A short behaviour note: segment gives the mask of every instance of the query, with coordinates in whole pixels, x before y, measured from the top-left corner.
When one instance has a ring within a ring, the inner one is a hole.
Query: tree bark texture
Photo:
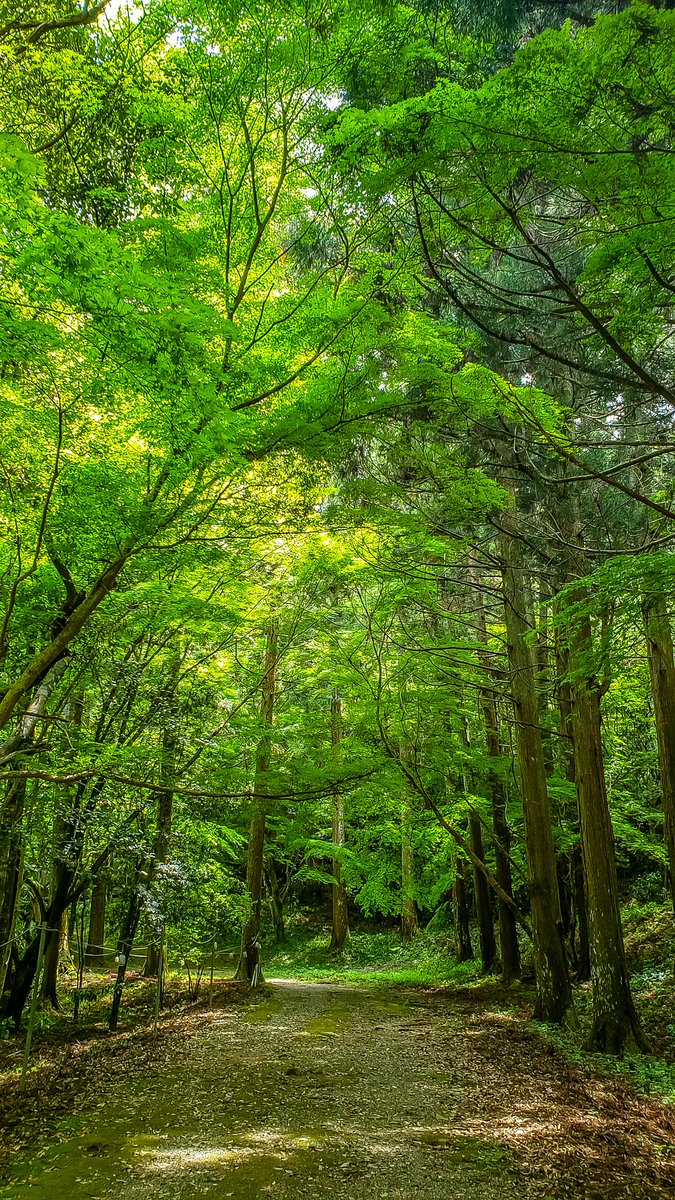
[[[583,608],[588,596],[581,583],[571,595],[579,611],[572,615],[569,635],[570,665],[573,682],[573,707],[575,770],[581,828],[585,886],[588,915],[593,1011],[593,1024],[589,1042],[593,1049],[621,1054],[627,1039],[632,1038],[640,1049],[646,1048],[630,991],[620,912],[613,831],[606,788],[601,726],[600,696],[592,665],[593,642],[590,618]],[[580,572],[584,564],[578,560],[577,566]]]
[[[501,538],[501,549],[507,643],[523,801],[528,872],[534,942],[534,958],[537,996],[535,1014],[538,1019],[555,1023],[562,1021],[571,1003],[571,988],[561,926],[560,902],[557,883],[555,850],[552,829],[537,694],[537,673],[532,651],[527,639],[531,629],[525,605],[523,582],[524,566],[522,548],[514,518],[508,515],[504,520],[505,530]]]
[[[670,621],[664,595],[652,587],[644,596],[642,607],[644,625],[647,642],[649,665],[658,746],[664,825],[664,836],[668,860],[671,901],[675,911],[675,661]]]
[[[487,623],[483,596],[475,568],[471,573],[475,600],[475,620],[480,641],[478,656],[487,676],[485,684],[480,688],[480,701],[484,723],[487,754],[494,766],[490,771],[488,782],[490,795],[495,846],[496,878],[506,894],[513,895],[510,854],[511,838],[506,809],[507,791],[503,774],[498,768],[502,757],[495,687],[491,686],[490,677],[494,672],[488,649]],[[512,909],[502,899],[498,897],[498,912],[501,967],[504,982],[509,983],[521,976],[521,961],[516,919]]]
[[[492,909],[492,893],[484,874],[475,866],[474,871],[474,889],[481,955],[482,970],[486,975],[494,972],[496,957],[496,948]],[[481,822],[477,814],[473,813],[469,817],[469,833],[471,846],[477,858],[485,862]]]
[[[455,936],[455,955],[458,963],[469,961],[473,958],[469,915],[466,891],[464,862],[457,855],[454,865],[454,873],[452,893],[454,930]]]

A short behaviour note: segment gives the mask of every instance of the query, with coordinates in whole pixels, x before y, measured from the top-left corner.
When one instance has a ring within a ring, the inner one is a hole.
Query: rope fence
[[[154,1037],[158,1033],[159,1015],[163,1005],[166,968],[168,953],[166,930],[162,930],[154,941],[145,946],[133,948],[125,959],[122,948],[103,946],[89,953],[84,947],[83,928],[75,931],[77,936],[78,982],[74,995],[74,1022],[78,1023],[80,1003],[83,992],[83,974],[86,960],[113,957],[118,966],[126,965],[132,959],[145,959],[151,949],[159,950],[159,956],[152,1024]],[[212,1008],[217,934],[192,941],[187,950],[176,949],[181,962],[187,967],[189,983],[189,1000],[197,1000],[203,974],[208,966],[209,994],[209,1008]],[[30,1000],[29,1017],[25,1043],[21,1077],[21,1087],[25,1084],[37,1012],[45,953],[47,933],[60,934],[64,931],[59,927],[50,927],[44,921],[29,937],[39,936],[38,957]],[[0,944],[0,951],[22,940],[21,935],[15,936]],[[201,958],[193,981],[189,960],[196,957]]]

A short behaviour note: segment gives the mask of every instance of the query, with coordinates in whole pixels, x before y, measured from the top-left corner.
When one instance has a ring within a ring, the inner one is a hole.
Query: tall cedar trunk
[[[588,917],[584,879],[583,860],[581,845],[574,847],[571,857],[571,869],[574,904],[574,916],[577,978],[581,981],[590,980],[591,976]]]
[[[501,538],[501,551],[508,653],[523,801],[529,884],[532,913],[536,986],[537,997],[535,1015],[539,1020],[560,1023],[571,1003],[571,987],[561,927],[560,901],[557,884],[555,851],[552,830],[537,695],[537,674],[531,648],[526,639],[530,631],[524,599],[523,580],[524,564],[521,544],[512,517],[508,516],[503,520],[506,527]]]
[[[347,894],[342,879],[342,864],[338,858],[333,858],[333,876],[336,881],[332,886],[332,932],[330,950],[335,951],[342,949],[349,938],[349,924]],[[341,847],[345,845],[345,829],[344,796],[341,787],[337,784],[332,793],[332,838],[335,845]],[[334,691],[331,702],[331,740],[334,766],[338,766],[340,762],[340,750],[342,738],[342,712],[340,695]]]
[[[555,640],[558,706],[560,717],[560,743],[563,771],[567,780],[575,786],[575,827],[580,828],[579,806],[576,779],[572,685],[569,678],[569,650],[558,630]],[[570,924],[571,949],[577,977],[581,981],[590,980],[590,952],[588,936],[588,923],[581,847],[580,842],[572,851],[568,860],[572,908]]]
[[[481,644],[479,658],[489,679],[480,690],[480,699],[484,723],[487,754],[494,766],[489,773],[489,785],[495,846],[496,877],[501,887],[508,896],[513,896],[510,855],[511,837],[506,814],[506,789],[503,773],[497,768],[502,757],[499,732],[499,724],[495,691],[488,681],[494,672],[488,651],[488,635],[484,602],[476,572],[472,570],[475,601],[475,620]],[[516,919],[512,909],[502,899],[498,897],[499,938],[502,976],[506,984],[521,976],[521,961]]]
[[[154,883],[161,868],[167,861],[171,836],[174,794],[172,788],[175,777],[178,737],[174,714],[174,720],[163,729],[160,768],[161,782],[167,786],[159,793],[158,800],[155,834],[153,843],[150,874],[148,885]],[[144,971],[147,976],[157,976],[159,971],[160,947],[156,939],[149,944]]]
[[[590,619],[584,609],[588,594],[582,584],[574,589],[572,600],[580,609],[572,619],[569,635],[571,673],[573,680],[573,718],[576,780],[581,827],[583,860],[588,917],[592,984],[593,1020],[590,1042],[592,1049],[621,1054],[627,1038],[632,1037],[640,1049],[646,1048],[630,992],[619,904],[614,842],[605,778],[601,728],[600,695],[592,666],[593,645]],[[578,574],[583,574],[583,556],[580,552],[575,563]]]
[[[87,966],[101,966],[104,953],[106,907],[108,883],[108,871],[106,867],[102,867],[97,874],[93,883],[91,898],[88,934],[85,958]]]
[[[492,973],[495,967],[496,953],[491,897],[491,890],[485,877],[478,867],[474,865],[474,888],[481,954],[482,971],[486,974]],[[485,862],[481,823],[477,814],[473,813],[469,817],[469,833],[472,850],[481,861]]]
[[[256,762],[249,839],[246,882],[249,902],[249,913],[242,929],[240,958],[235,978],[247,981],[251,984],[262,978],[260,967],[260,930],[268,787],[266,777],[271,762],[271,728],[273,724],[278,653],[278,621],[272,620],[267,631],[264,672],[261,688],[261,721],[263,725],[263,734],[259,743]]]
[[[664,822],[664,834],[668,860],[671,897],[675,911],[675,663],[671,627],[664,595],[652,587],[644,596],[642,607],[644,625],[647,641],[649,664],[658,746]]]
[[[470,926],[463,861],[457,856],[454,863],[454,873],[452,893],[456,959],[458,963],[469,961],[473,958],[473,951],[471,940]]]

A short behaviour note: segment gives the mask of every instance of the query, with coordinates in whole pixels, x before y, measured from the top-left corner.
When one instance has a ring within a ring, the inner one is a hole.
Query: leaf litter
[[[96,1200],[125,1195],[125,1200],[236,1197],[243,1200],[264,1196],[336,1200],[347,1192],[356,1200],[402,1200],[413,1195],[432,1200],[660,1200],[675,1193],[675,1113],[658,1100],[637,1095],[623,1079],[590,1075],[569,1063],[530,1026],[522,1013],[486,1002],[479,991],[349,988],[287,981],[265,987],[244,1006],[242,990],[232,989],[214,1012],[196,1008],[166,1017],[156,1040],[146,1030],[80,1047],[40,1064],[25,1093],[0,1101],[8,1127],[2,1200],[56,1200],[69,1192]]]

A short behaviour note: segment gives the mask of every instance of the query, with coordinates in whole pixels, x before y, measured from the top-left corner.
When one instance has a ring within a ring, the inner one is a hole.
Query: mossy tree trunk
[[[560,766],[565,777],[575,788],[576,811],[573,818],[574,828],[581,836],[575,760],[572,686],[570,680],[569,649],[558,630],[555,641],[557,685],[556,690],[558,701],[560,735]],[[571,952],[577,979],[581,981],[589,980],[591,976],[587,910],[581,844],[577,844],[566,859],[569,870],[569,886],[572,899],[570,918],[570,934]]]
[[[503,517],[503,531],[500,542],[508,655],[524,813],[526,847],[533,930],[536,989],[535,1015],[538,1019],[555,1023],[562,1022],[571,1003],[571,986],[561,926],[560,902],[557,882],[555,849],[553,837],[537,693],[537,671],[529,640],[532,624],[526,608],[523,581],[525,566],[517,522],[513,514]]]
[[[614,840],[605,779],[601,723],[601,694],[594,670],[592,628],[587,609],[588,590],[580,583],[570,595],[576,610],[570,618],[569,642],[571,675],[573,680],[573,715],[575,767],[588,920],[592,988],[593,1022],[590,1038],[591,1049],[620,1054],[630,1039],[643,1051],[646,1046],[632,998],[626,962],[619,902]],[[584,572],[583,553],[575,557],[575,568],[581,576]]]
[[[501,888],[512,898],[513,890],[510,854],[511,836],[507,818],[507,792],[502,765],[503,760],[499,727],[496,686],[491,682],[496,672],[489,651],[487,621],[483,596],[477,571],[473,567],[471,575],[475,601],[475,621],[480,642],[479,659],[487,677],[480,690],[480,701],[485,731],[486,751],[493,766],[488,773],[495,849],[495,874]],[[506,984],[521,976],[521,961],[516,919],[512,909],[503,899],[498,898],[499,940],[502,976]]]
[[[496,958],[496,945],[494,931],[491,890],[483,872],[474,864],[474,890],[481,956],[482,972],[488,975],[494,971]],[[485,856],[480,818],[475,812],[469,815],[469,834],[471,847],[475,855],[481,862],[485,862]]]
[[[665,842],[668,860],[670,891],[673,907],[675,911],[675,663],[671,625],[665,598],[661,590],[651,586],[645,593],[642,604],[643,619],[647,643],[651,685],[658,746]]]
[[[458,963],[469,961],[473,958],[469,914],[466,892],[465,873],[465,866],[463,861],[459,856],[455,856],[452,895],[455,942],[455,955]]]

